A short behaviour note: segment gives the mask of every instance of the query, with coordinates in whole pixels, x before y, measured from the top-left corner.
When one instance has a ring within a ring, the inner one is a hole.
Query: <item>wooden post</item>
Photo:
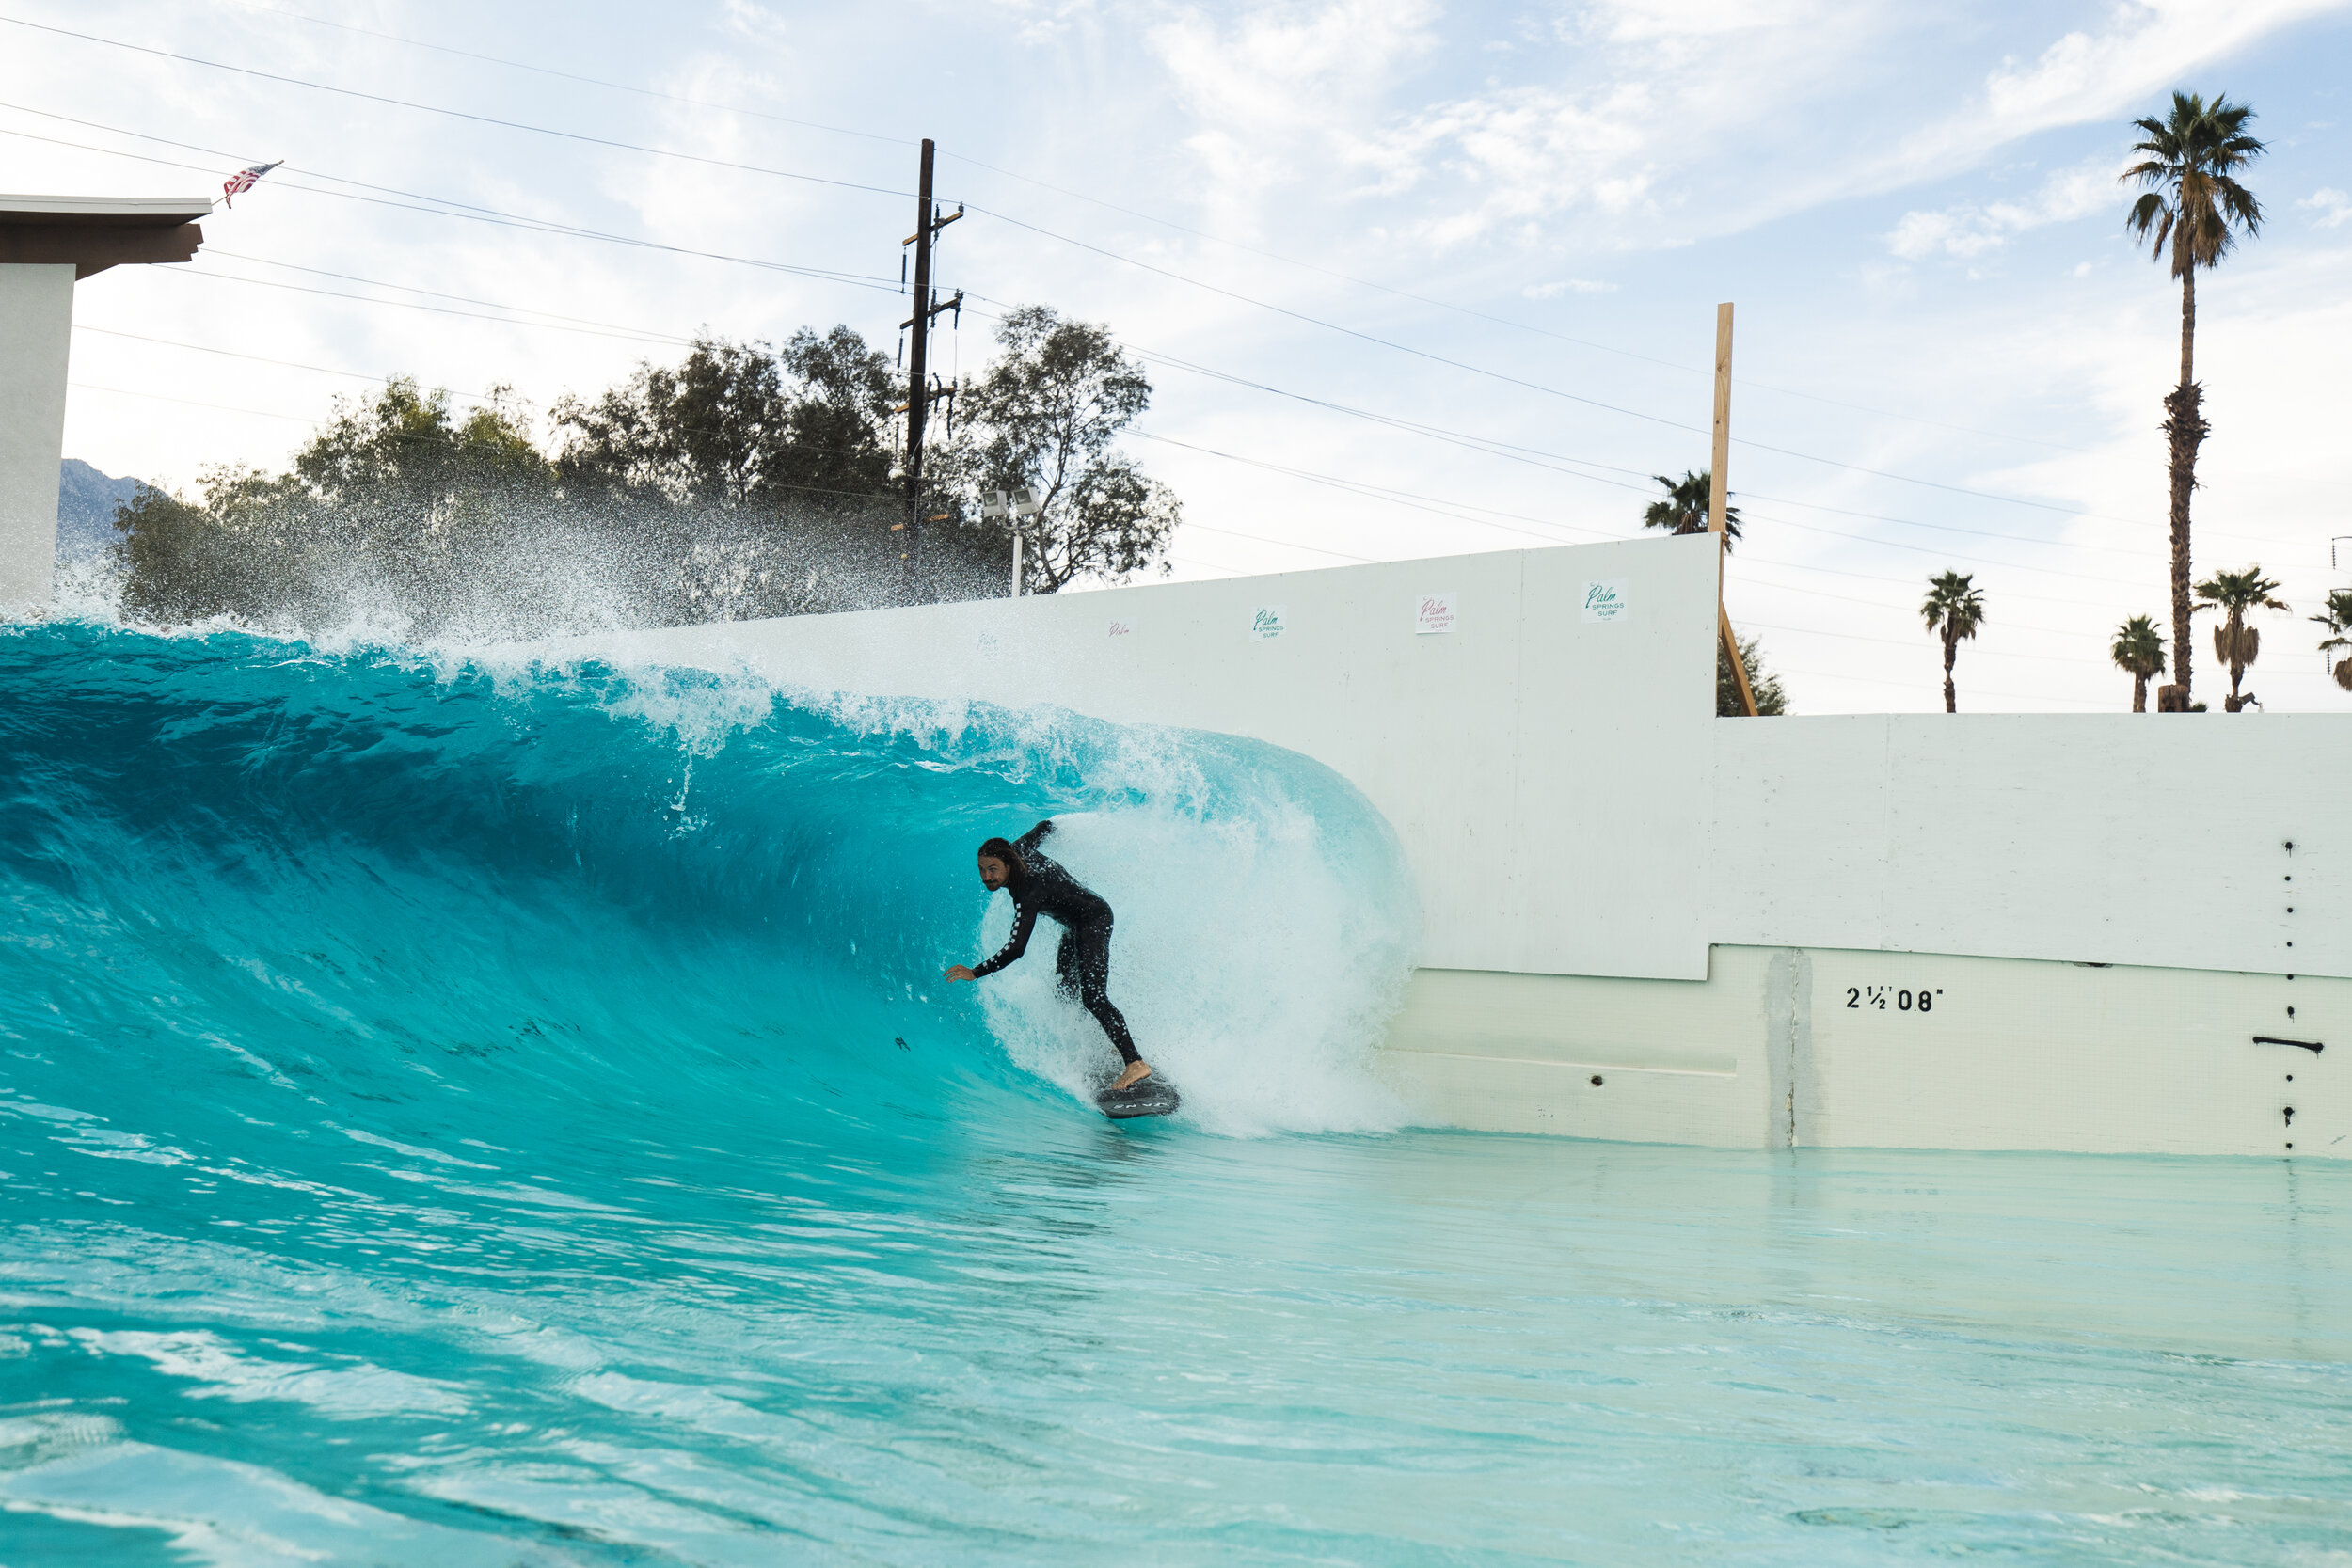
[[[1733,331],[1733,304],[1725,301],[1718,306],[1709,503],[1709,531],[1718,538],[1719,633],[1724,656],[1728,661],[1745,716],[1756,717],[1756,707],[1736,636],[1722,599],[1724,562],[1727,549],[1729,422]]]

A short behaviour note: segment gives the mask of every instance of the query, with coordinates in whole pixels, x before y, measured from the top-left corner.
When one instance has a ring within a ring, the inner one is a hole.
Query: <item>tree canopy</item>
[[[1679,481],[1654,474],[1655,481],[1667,491],[1664,499],[1650,503],[1644,515],[1644,525],[1681,535],[1708,532],[1710,529],[1711,470],[1687,471]],[[1727,502],[1725,512],[1726,551],[1742,536],[1739,507]]]
[[[1047,306],[1027,306],[1012,310],[998,327],[999,358],[971,389],[971,418],[978,429],[960,473],[970,493],[1029,488],[1039,496],[1043,509],[1025,529],[1025,587],[1028,592],[1054,593],[1082,576],[1120,579],[1156,563],[1165,571],[1165,550],[1181,518],[1181,502],[1112,444],[1149,405],[1152,388],[1141,368],[1103,325],[1065,320]],[[992,534],[1003,540],[1009,559],[1009,532]]]
[[[893,365],[847,325],[798,331],[780,347],[703,335],[675,364],[644,363],[596,397],[564,397],[549,411],[548,449],[533,439],[534,419],[503,388],[464,408],[451,393],[397,377],[370,398],[342,403],[280,474],[245,467],[206,470],[193,498],[143,491],[119,513],[127,609],[145,618],[181,622],[217,615],[303,626],[364,614],[428,632],[453,626],[543,631],[592,600],[596,619],[660,623],[800,612],[1007,592],[1010,536],[977,520],[985,488],[1036,487],[1048,502],[1029,532],[1029,590],[1051,593],[1082,577],[1120,578],[1161,562],[1179,513],[1176,499],[1111,442],[1149,403],[1150,384],[1105,329],[1030,306],[1006,321],[1002,358],[965,392],[976,413],[927,454],[923,520],[931,523],[918,581],[899,568],[907,513]]]

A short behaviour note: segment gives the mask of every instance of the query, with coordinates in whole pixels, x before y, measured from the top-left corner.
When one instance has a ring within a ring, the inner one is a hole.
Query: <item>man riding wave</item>
[[[991,892],[1005,888],[1013,896],[1015,920],[1010,937],[998,952],[977,966],[953,965],[944,973],[948,982],[973,980],[999,971],[1024,956],[1038,916],[1043,914],[1063,926],[1056,964],[1057,988],[1074,998],[1098,1021],[1125,1067],[1105,1093],[1129,1089],[1151,1075],[1153,1069],[1140,1058],[1123,1018],[1106,993],[1113,919],[1112,907],[1037,848],[1055,825],[1047,818],[1013,842],[993,836],[979,846],[977,861],[981,880]]]

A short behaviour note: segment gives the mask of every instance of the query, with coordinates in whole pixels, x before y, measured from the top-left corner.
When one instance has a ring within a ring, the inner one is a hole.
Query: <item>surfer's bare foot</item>
[[[1111,1091],[1126,1090],[1150,1076],[1152,1070],[1149,1064],[1139,1060],[1128,1066],[1120,1075],[1109,1087]]]

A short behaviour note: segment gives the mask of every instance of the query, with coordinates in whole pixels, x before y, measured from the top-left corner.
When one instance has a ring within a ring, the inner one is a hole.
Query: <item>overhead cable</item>
[[[908,199],[914,195],[891,188],[639,144],[392,97],[228,63],[0,14],[0,23],[266,81],[415,111],[652,156],[667,158],[714,167]]]
[[[1709,375],[1708,367],[1683,363],[1565,333],[1381,282],[1240,241],[961,153],[942,149],[941,157],[1068,198],[1248,254],[1380,293],[1485,322],[1694,375]],[[398,44],[669,103],[728,113],[749,119],[905,147],[917,145],[912,139],[777,114],[770,111],[578,73],[328,20],[248,0],[237,0],[250,9]],[[1735,385],[1928,426],[2068,451],[2084,451],[2062,443],[1912,415],[1738,376]]]
[[[896,278],[708,251],[599,230],[549,219],[539,219],[425,194],[407,192],[310,170],[297,170],[336,183],[408,198],[408,201],[395,201],[306,184],[282,175],[272,177],[271,187],[435,215],[511,227],[530,231],[596,240],[644,249],[712,260],[898,293]],[[0,127],[2,135],[201,173],[216,174],[219,169]],[[246,156],[0,102],[0,107],[229,159]]]

